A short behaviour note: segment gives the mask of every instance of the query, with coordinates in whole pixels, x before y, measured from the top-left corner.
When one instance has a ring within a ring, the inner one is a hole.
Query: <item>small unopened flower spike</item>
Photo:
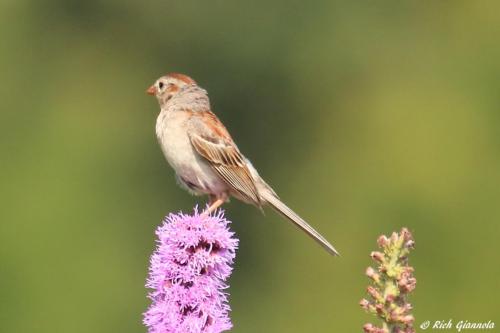
[[[364,332],[369,333],[415,333],[413,326],[414,318],[410,312],[412,308],[411,304],[407,300],[408,294],[414,290],[416,285],[416,280],[413,276],[414,268],[408,265],[408,255],[410,251],[414,246],[413,235],[404,227],[399,234],[394,232],[390,237],[383,235],[378,238],[377,243],[381,251],[375,251],[371,253],[371,257],[377,264],[377,268],[368,267],[365,274],[371,279],[371,284],[367,287],[368,299],[361,299],[360,306],[366,311],[379,317],[382,321],[382,327],[378,327],[370,323],[365,324],[363,327]]]
[[[193,215],[177,214],[170,214],[156,232],[158,239],[158,245],[152,256],[148,279],[146,286],[153,290],[148,294],[153,303],[144,315],[144,323],[148,328],[148,333],[217,333],[228,330],[232,327],[229,316],[230,309],[227,300],[228,295],[224,290],[228,287],[226,281],[231,273],[238,241],[228,227],[230,222],[224,218],[222,211],[214,215],[199,214],[196,210]]]

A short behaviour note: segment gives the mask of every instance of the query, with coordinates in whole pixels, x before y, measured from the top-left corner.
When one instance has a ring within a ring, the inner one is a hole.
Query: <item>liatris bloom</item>
[[[225,282],[231,274],[233,261],[238,242],[233,233],[228,229],[229,221],[224,218],[222,210],[213,215],[199,214],[196,209],[193,215],[177,214],[170,214],[156,232],[158,239],[158,245],[151,258],[147,287],[153,289],[149,294],[152,304],[144,316],[144,322],[150,333],[173,333],[177,332],[188,333],[217,333],[230,329],[232,325],[228,314],[230,308],[227,302],[228,294],[222,291],[228,287]]]
[[[371,252],[371,258],[379,264],[377,270],[371,267],[366,270],[366,275],[372,280],[372,284],[366,289],[371,299],[362,299],[360,305],[368,312],[376,315],[383,320],[383,324],[382,328],[377,327],[370,323],[366,324],[363,328],[366,333],[414,333],[415,331],[412,325],[414,321],[414,317],[409,313],[412,308],[411,304],[407,302],[407,295],[416,288],[416,280],[412,275],[414,268],[408,265],[408,255],[410,251],[414,246],[414,241],[410,232],[404,227],[399,234],[394,232],[389,239],[383,235],[378,238],[378,245],[384,252]]]

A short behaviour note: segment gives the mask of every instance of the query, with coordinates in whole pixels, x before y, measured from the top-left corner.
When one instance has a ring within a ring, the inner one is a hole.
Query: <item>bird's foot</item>
[[[209,207],[203,211],[201,215],[208,216],[228,200],[226,196],[217,197],[213,195],[210,195],[209,203]]]

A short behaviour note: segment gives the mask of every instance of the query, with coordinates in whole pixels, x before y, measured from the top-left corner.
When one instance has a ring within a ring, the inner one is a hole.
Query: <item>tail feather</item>
[[[318,232],[305,221],[291,209],[282,202],[272,193],[268,191],[261,191],[264,193],[260,193],[262,198],[274,208],[277,212],[281,214],[296,225],[296,226],[302,230],[312,238],[328,252],[333,255],[340,255],[333,246]]]

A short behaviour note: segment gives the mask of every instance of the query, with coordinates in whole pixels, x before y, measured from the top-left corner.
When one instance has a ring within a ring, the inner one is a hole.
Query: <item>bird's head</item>
[[[146,92],[150,95],[155,96],[158,100],[161,105],[165,103],[177,94],[184,88],[191,85],[196,85],[196,83],[193,79],[186,75],[177,73],[171,73],[161,77],[152,85],[148,88]]]

